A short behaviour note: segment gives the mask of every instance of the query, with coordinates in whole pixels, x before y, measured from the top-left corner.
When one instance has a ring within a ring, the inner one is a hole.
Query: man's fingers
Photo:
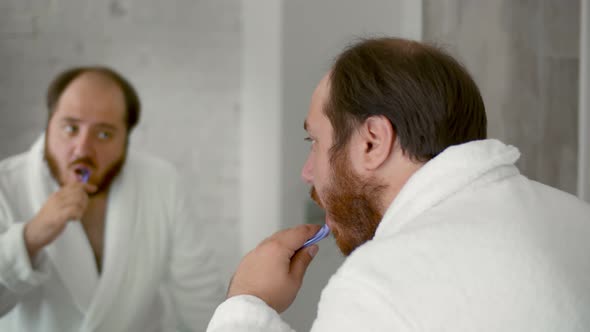
[[[307,269],[317,252],[318,252],[319,248],[318,246],[314,244],[297,252],[293,257],[291,261],[290,271],[292,276],[300,283],[303,279],[305,273]]]
[[[67,183],[64,186],[64,188],[82,190],[88,190],[92,189],[94,190],[98,187],[94,184],[81,182],[79,181],[75,181]]]
[[[90,190],[96,190],[96,186],[88,184],[80,183],[72,183],[64,186],[60,192],[63,199],[69,202],[83,200],[87,200],[89,195],[92,191]]]
[[[307,240],[311,238],[320,230],[321,226],[313,224],[305,224],[303,225],[299,225],[295,227],[281,231],[273,235],[269,240],[273,240],[277,241],[282,245],[289,249],[294,251],[300,248]]]
[[[98,187],[96,185],[88,183],[85,183],[83,189],[84,187],[85,192],[89,194],[95,193],[98,189]]]

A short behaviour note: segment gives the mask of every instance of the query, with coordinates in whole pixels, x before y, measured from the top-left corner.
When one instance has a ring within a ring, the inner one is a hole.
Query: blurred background
[[[137,88],[144,105],[141,122],[132,136],[132,147],[169,159],[189,178],[199,215],[217,240],[216,251],[228,281],[241,256],[274,231],[305,222],[323,223],[323,214],[308,198],[308,189],[298,177],[308,150],[302,126],[313,90],[342,48],[359,37],[393,35],[432,42],[446,48],[470,70],[481,90],[488,111],[489,135],[516,146],[523,152],[518,165],[526,176],[590,200],[590,129],[589,94],[590,7],[587,0],[306,0],[292,1],[270,0],[141,0],[0,0],[0,159],[25,151],[43,131],[47,120],[44,98],[47,85],[56,74],[73,65],[106,64],[125,74]],[[343,259],[331,239],[321,242],[321,250],[311,266],[297,300],[283,316],[297,331],[309,330],[321,290]]]

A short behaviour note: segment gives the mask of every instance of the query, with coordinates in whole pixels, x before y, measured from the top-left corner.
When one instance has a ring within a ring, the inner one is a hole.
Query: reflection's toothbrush
[[[87,183],[89,179],[90,175],[90,170],[86,168],[82,168],[81,167],[80,172],[82,176],[82,181],[83,183]]]

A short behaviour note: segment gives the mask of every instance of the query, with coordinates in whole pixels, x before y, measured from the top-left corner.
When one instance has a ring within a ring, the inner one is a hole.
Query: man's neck
[[[399,161],[394,164],[383,178],[386,184],[386,188],[381,197],[381,211],[383,215],[391,205],[408,181],[425,163],[412,161],[404,158],[405,159]]]
[[[106,204],[108,196],[108,191],[101,191],[101,192],[90,196],[88,201],[88,205],[85,213],[83,219],[86,217],[90,217],[97,214],[104,214],[106,208]]]
[[[90,197],[86,211],[81,221],[83,227],[91,247],[93,251],[98,272],[100,273],[102,269],[102,262],[104,243],[104,235],[107,204],[107,200],[108,196],[107,192],[102,192],[91,197]]]

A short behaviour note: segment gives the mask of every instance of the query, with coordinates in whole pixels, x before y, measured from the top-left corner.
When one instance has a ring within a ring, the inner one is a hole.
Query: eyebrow
[[[114,131],[118,131],[117,127],[107,123],[97,123],[92,126],[104,128]],[[60,121],[62,122],[73,123],[77,123],[75,124],[82,122],[81,120],[73,117],[65,117]]]
[[[114,126],[109,124],[103,123],[99,123],[95,125],[98,127],[99,127],[111,130],[112,131],[117,131],[118,129]]]

